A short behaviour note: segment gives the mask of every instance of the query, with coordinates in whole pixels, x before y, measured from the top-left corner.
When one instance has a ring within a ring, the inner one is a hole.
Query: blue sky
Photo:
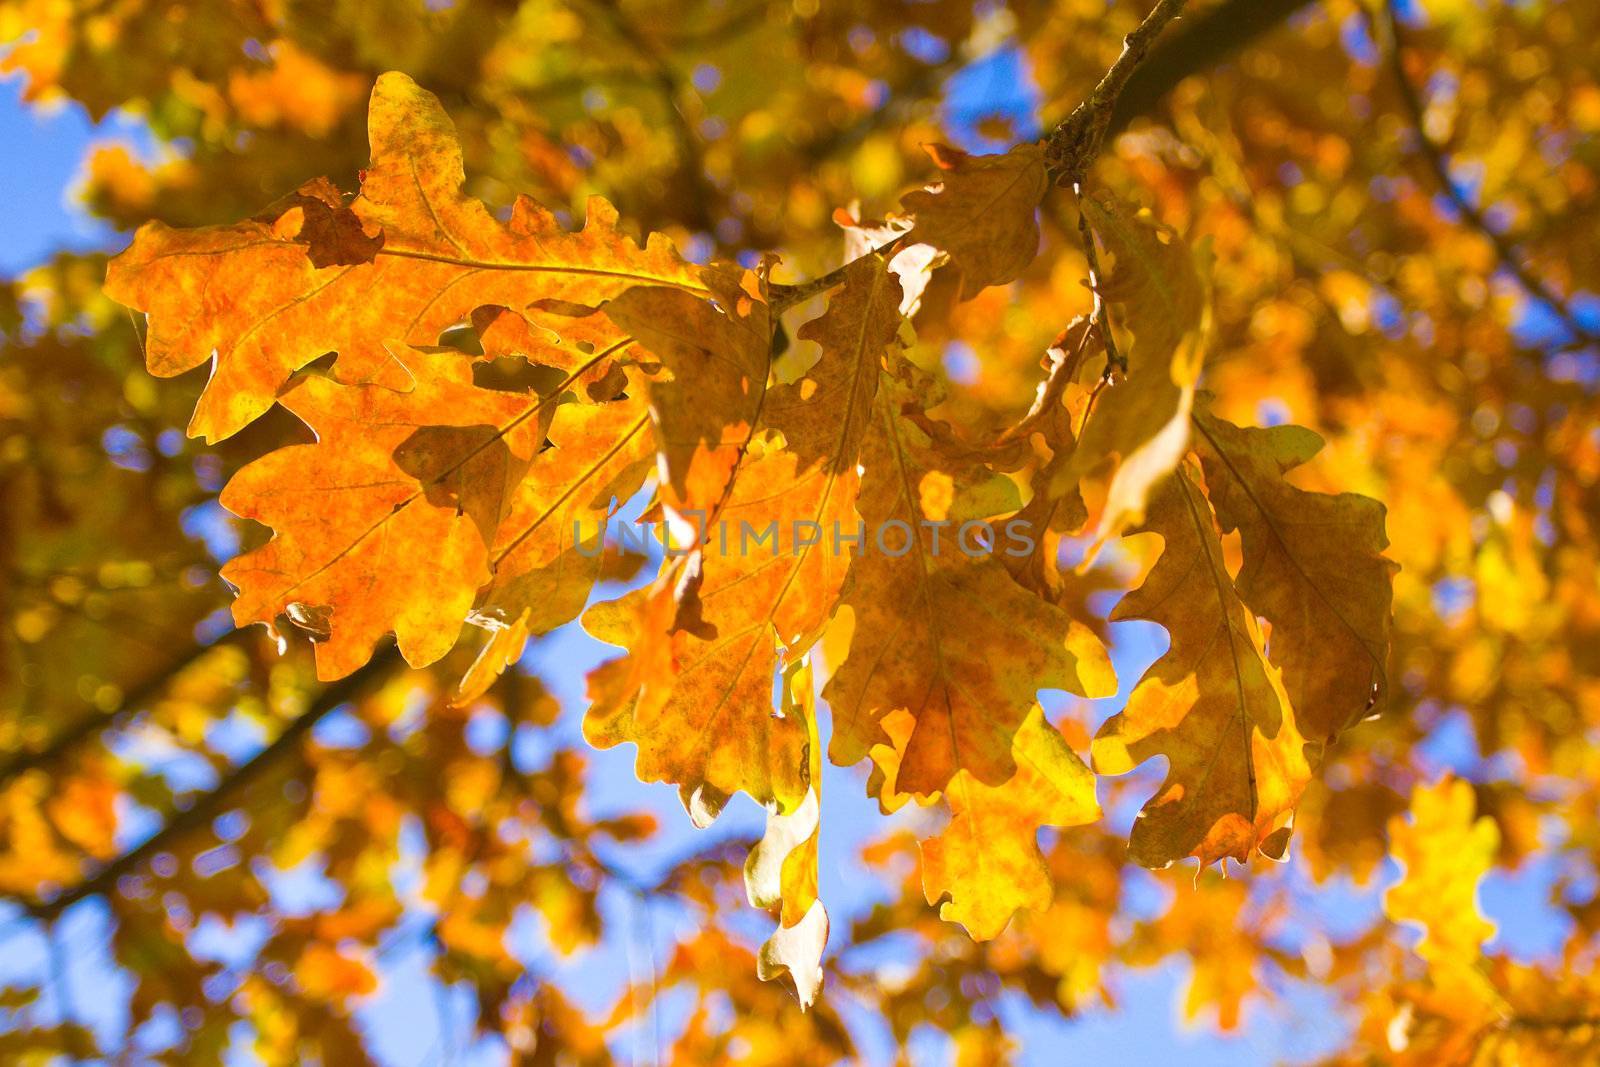
[[[0,272],[11,275],[46,260],[56,249],[85,250],[117,247],[119,240],[114,230],[75,207],[72,196],[90,139],[138,144],[149,143],[138,121],[120,116],[110,117],[97,128],[80,106],[72,104],[50,109],[28,108],[21,103],[22,81],[16,78],[0,80],[0,166],[0,189],[4,189],[7,205],[5,235],[0,241]]]
[[[1180,1020],[1184,965],[1174,960],[1154,969],[1116,975],[1121,1008],[1065,1022],[1012,999],[1006,1004],[1006,1022],[1023,1043],[1023,1062],[1045,1064],[1108,1059],[1223,1067],[1305,1060],[1337,1048],[1348,1025],[1313,987],[1294,986],[1275,1007],[1251,1004],[1242,1033],[1227,1036]],[[75,104],[45,114],[22,107],[17,81],[0,82],[0,165],[9,217],[0,246],[0,269],[11,274],[42,262],[55,249],[117,248],[122,238],[75,207],[70,192],[91,141],[117,139],[148,146],[137,121],[113,117],[97,128]],[[490,1064],[502,1061],[494,1046],[463,1047],[473,1011],[464,990],[440,993],[426,976],[428,951],[423,942],[402,943],[384,958],[382,987],[358,1013],[382,1061],[400,1067],[435,1063]],[[665,955],[673,934],[691,919],[668,902],[643,906],[618,892],[602,901],[610,926],[626,933],[575,959],[562,961],[548,949],[537,918],[517,922],[510,935],[515,952],[588,1008],[606,1009],[625,979]],[[741,797],[708,832],[695,834],[669,786],[643,786],[633,777],[631,747],[592,754],[590,811],[652,810],[664,829],[657,841],[613,858],[646,878],[667,858],[718,836],[759,835],[762,813]],[[888,828],[866,797],[858,770],[825,769],[821,891],[834,917],[835,941],[885,890],[856,858],[861,844]],[[975,119],[998,110],[1009,114],[1020,137],[1036,133],[1037,94],[1019,52],[1001,49],[951,79],[944,113],[956,141],[973,150],[996,147],[977,134]],[[126,987],[105,954],[105,909],[92,900],[69,911],[62,930],[74,1011],[108,1034],[117,1033],[121,997],[105,994]],[[1563,932],[1542,901],[1560,866],[1554,859],[1513,877],[1496,876],[1484,893],[1485,906],[1502,927],[1497,943],[1525,957],[1550,948]],[[527,663],[552,685],[567,711],[556,733],[561,741],[578,743],[585,671],[614,652],[570,626],[531,646]],[[1371,920],[1382,888],[1397,876],[1392,867],[1372,887],[1313,887],[1300,869],[1290,873],[1315,928],[1338,930]],[[42,939],[14,915],[0,913],[0,980],[37,982],[49,963]],[[1165,643],[1160,630],[1146,624],[1113,625],[1117,668],[1126,690]],[[1439,768],[1481,774],[1472,737],[1446,725],[1429,754]],[[237,931],[208,930],[204,944],[220,958],[247,962],[262,932],[246,924]],[[282,902],[311,903],[325,890],[313,872],[296,872],[275,887]],[[640,1035],[620,1035],[614,1049],[621,1061],[654,1062]],[[873,1063],[893,1055],[885,1033],[869,1029],[865,1051]],[[916,1061],[938,1063],[944,1053],[935,1040],[918,1039]],[[335,716],[322,726],[318,738],[333,743],[351,725]],[[549,752],[530,744],[517,753],[524,766],[537,766]],[[1096,723],[1120,706],[1115,697],[1092,708]],[[241,756],[264,739],[242,737]],[[1112,814],[1123,830],[1133,812]]]

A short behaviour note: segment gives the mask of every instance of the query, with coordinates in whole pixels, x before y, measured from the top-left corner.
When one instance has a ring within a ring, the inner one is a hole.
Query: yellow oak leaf
[[[1141,676],[1124,709],[1102,725],[1091,747],[1097,773],[1118,775],[1159,754],[1169,760],[1167,779],[1142,811],[1130,838],[1130,854],[1135,861],[1155,869],[1192,855],[1205,865],[1228,856],[1245,862],[1258,850],[1275,859],[1283,856],[1293,809],[1311,774],[1304,742],[1278,672],[1268,661],[1256,621],[1232,585],[1209,505],[1188,472],[1181,467],[1153,498],[1144,529],[1164,538],[1163,552],[1142,586],[1126,596],[1113,611],[1112,620],[1145,619],[1167,628],[1171,647]]]
[[[1225,1032],[1238,1030],[1249,998],[1262,991],[1262,974],[1248,963],[1260,949],[1260,921],[1251,905],[1252,880],[1208,874],[1174,886],[1174,901],[1164,914],[1138,924],[1127,941],[1127,961],[1136,966],[1149,966],[1169,956],[1179,946],[1191,960],[1182,998],[1182,1017],[1189,1022],[1197,1021],[1207,1010],[1215,1010],[1215,1025]]]
[[[784,715],[805,720],[808,733],[808,770],[810,789],[804,802],[794,812],[785,814],[769,804],[766,832],[747,857],[744,876],[751,906],[779,910],[779,927],[763,945],[758,955],[758,976],[766,981],[787,973],[795,984],[803,1009],[814,1002],[822,984],[821,956],[829,935],[829,918],[818,896],[818,843],[821,809],[821,748],[817,731],[814,682],[809,660],[802,659],[784,671]]]
[[[482,696],[505,670],[519,661],[525,649],[529,634],[527,624],[529,611],[525,612],[509,623],[496,622],[487,627],[490,635],[452,695],[450,703],[452,707],[465,707]]]
[[[1483,916],[1476,897],[1479,884],[1492,867],[1501,838],[1495,822],[1486,816],[1475,818],[1476,802],[1471,783],[1446,776],[1435,785],[1418,785],[1412,793],[1408,815],[1392,817],[1388,828],[1392,854],[1405,868],[1404,878],[1384,894],[1384,912],[1392,920],[1417,923],[1425,932],[1416,952],[1430,963],[1453,968],[1471,966],[1495,931],[1495,925]]]
[[[940,918],[961,923],[976,941],[997,937],[1018,909],[1042,910],[1050,906],[1054,885],[1036,839],[1042,826],[1076,826],[1093,822],[1100,816],[1094,777],[1036,705],[1017,732],[1012,746],[1018,771],[1011,779],[999,785],[986,785],[964,769],[952,778],[945,794],[951,821],[940,833],[921,843],[923,890],[930,905],[941,901]]]

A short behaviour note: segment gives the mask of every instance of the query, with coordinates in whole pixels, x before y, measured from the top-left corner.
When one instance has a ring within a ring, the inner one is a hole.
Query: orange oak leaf
[[[527,633],[540,635],[579,616],[605,566],[604,545],[607,523],[617,508],[636,493],[652,470],[655,454],[643,401],[629,398],[601,404],[566,403],[554,409],[547,447],[535,458],[516,487],[492,545],[491,562],[495,576],[474,614],[479,620],[520,620]]]
[[[548,392],[558,389],[569,389],[575,401],[600,404],[617,398],[628,385],[627,371],[633,364],[632,340],[607,318],[587,308],[562,306],[559,311],[534,306],[519,312],[491,305],[474,309],[471,325],[487,365],[474,369],[481,382],[494,387]]]
[[[1253,611],[1271,622],[1269,655],[1279,669],[1303,734],[1316,741],[1330,740],[1381,702],[1386,689],[1393,577],[1399,566],[1386,558],[1385,509],[1377,500],[1351,493],[1333,495],[1302,490],[1289,483],[1283,475],[1311,459],[1323,447],[1320,436],[1302,427],[1241,428],[1202,411],[1195,416],[1198,454],[1204,467],[1211,501],[1224,531],[1240,531],[1244,563],[1236,583],[1240,594]]]
[[[415,383],[406,393],[379,386],[343,386],[317,375],[303,378],[286,391],[281,401],[319,434],[315,444],[282,448],[244,467],[220,496],[222,505],[239,516],[260,521],[277,531],[271,542],[226,564],[222,575],[240,590],[232,608],[235,624],[267,623],[283,612],[317,639],[317,674],[326,679],[341,677],[364,663],[378,639],[392,630],[407,661],[419,666],[435,661],[451,648],[479,588],[490,579],[489,549],[514,490],[541,445],[553,404],[472,385],[470,360],[457,352],[412,350],[402,358]]]
[[[1014,775],[1013,737],[1034,705],[1039,689],[1059,689],[1099,697],[1116,689],[1105,647],[1087,627],[1015,582],[1002,563],[985,552],[962,549],[980,544],[981,522],[1017,510],[1016,485],[958,447],[941,427],[920,417],[917,395],[902,379],[885,377],[862,448],[863,475],[858,510],[871,534],[852,565],[842,601],[853,610],[854,629],[847,654],[823,691],[835,715],[830,757],[841,765],[856,763],[888,737],[882,721],[896,711],[908,711],[915,721],[897,770],[897,789],[924,797],[940,791],[963,768],[984,784],[1002,783]]]
[[[1010,780],[998,785],[986,785],[964,769],[951,778],[945,797],[950,810],[950,821],[940,833],[921,843],[923,890],[929,904],[941,903],[940,918],[961,923],[976,941],[997,937],[1018,909],[1042,910],[1051,904],[1054,883],[1037,844],[1037,831],[1044,826],[1076,826],[1094,822],[1100,815],[1094,776],[1036,705],[1015,734],[1013,750],[1018,771]]]
[[[348,998],[366,995],[377,988],[378,978],[366,962],[336,950],[319,942],[312,942],[296,963],[294,972],[297,983],[308,996],[321,1000],[340,1002]]]
[[[639,746],[638,772],[643,779],[677,782],[698,818],[712,818],[728,795],[740,789],[786,813],[805,800],[804,725],[773,714],[771,692],[780,652],[802,653],[826,622],[848,569],[844,536],[857,537],[855,455],[865,430],[885,350],[895,342],[899,289],[880,258],[858,262],[822,317],[802,328],[802,335],[820,342],[821,356],[799,381],[766,390],[743,441],[732,443],[743,422],[718,430],[716,478],[686,477],[687,501],[664,489],[675,508],[693,503],[693,516],[681,511],[693,532],[653,586],[584,616],[591,633],[631,649],[627,657],[601,668],[586,731],[601,746],[634,740]],[[743,377],[747,368],[716,350],[694,357],[682,340],[669,338],[677,362],[695,359],[713,372]],[[690,425],[697,414],[677,415],[678,406],[695,403],[692,393],[671,392],[658,402],[652,385],[652,406],[667,425]],[[742,334],[723,330],[698,335],[743,345]],[[641,347],[657,337],[641,325]]]
[[[901,206],[916,217],[907,244],[928,244],[946,253],[961,276],[961,297],[967,300],[987,286],[1006,284],[1018,277],[1036,255],[1041,237],[1036,212],[1049,186],[1042,147],[1036,144],[1020,144],[1004,154],[976,156],[937,143],[925,147],[943,173],[940,184],[906,194]]]
[[[1141,677],[1123,710],[1103,724],[1092,744],[1095,771],[1116,776],[1159,754],[1170,761],[1166,780],[1135,821],[1129,855],[1144,866],[1158,868],[1192,855],[1205,865],[1227,856],[1246,862],[1258,849],[1275,860],[1284,854],[1293,808],[1310,777],[1306,748],[1278,671],[1268,662],[1255,618],[1232,585],[1208,502],[1188,472],[1181,467],[1153,498],[1144,529],[1164,539],[1163,553],[1143,584],[1117,604],[1112,620],[1145,619],[1167,628],[1171,646]]]
[[[700,635],[680,625],[683,587],[660,582],[623,598],[594,605],[583,616],[584,627],[598,639],[629,647],[629,654],[601,665],[589,675],[590,707],[584,719],[584,737],[598,749],[631,742],[639,747],[634,769],[640,780],[675,783],[696,826],[713,822],[733,793],[743,791],[762,804],[774,803],[783,812],[793,811],[807,796],[805,724],[774,713],[772,706],[773,671],[777,662],[776,637],[770,630],[751,629],[732,642]]]
[[[346,207],[325,182],[309,185],[273,218],[192,230],[174,230],[158,222],[147,223],[108,268],[106,287],[112,298],[150,315],[146,357],[152,374],[172,376],[211,360],[214,370],[191,421],[190,434],[213,441],[230,436],[267,410],[292,372],[331,351],[339,354],[333,374],[344,383],[376,382],[404,389],[406,378],[389,353],[389,344],[434,345],[446,328],[465,320],[477,306],[497,305],[517,310],[543,300],[595,305],[636,285],[668,285],[700,291],[693,267],[682,261],[665,238],[655,236],[642,248],[618,231],[615,212],[600,198],[591,199],[584,229],[568,233],[548,210],[521,196],[504,224],[463,191],[463,160],[453,125],[435,98],[401,73],[379,77],[368,110],[371,156],[359,196]]]
[[[716,305],[659,287],[637,290],[608,306],[606,314],[622,328],[639,331],[641,345],[660,369],[648,383],[671,555],[653,585],[587,611],[584,626],[598,638],[630,649],[627,655],[603,665],[590,676],[591,706],[584,722],[585,736],[601,749],[632,741],[637,745],[636,772],[641,780],[674,782],[697,825],[709,823],[735,791],[745,791],[758,800],[790,811],[805,796],[804,726],[772,715],[771,694],[778,647],[772,627],[753,624],[728,635],[706,620],[705,590],[704,544],[740,484],[733,476],[741,464],[757,464],[764,449],[755,427],[766,392],[772,323],[760,275],[707,272],[724,296]],[[744,595],[764,604],[775,590],[736,580],[759,572],[757,556],[741,550],[726,554],[729,566],[721,572]],[[673,318],[682,315],[690,327],[679,330]]]
[[[365,87],[365,76],[331,68],[287,38],[267,47],[273,63],[269,69],[247,71],[236,68],[230,72],[227,83],[227,97],[242,118],[253,125],[263,127],[283,126],[302,129],[314,137],[324,137],[343,114],[358,106]]]
[[[766,394],[773,323],[762,276],[752,271],[737,273],[708,269],[704,278],[716,304],[684,290],[655,286],[631,288],[605,306],[605,315],[662,365],[663,371],[649,378],[650,411],[661,460],[662,480],[674,496],[668,501],[680,510],[705,510],[716,503],[753,432]]]
[[[1070,391],[1070,380],[1089,356],[1094,333],[1089,319],[1081,318],[1068,325],[1048,351],[1046,363],[1050,370],[1024,420],[1007,433],[1008,438],[1027,434],[1035,464],[1030,479],[1032,494],[1017,516],[1027,527],[1034,542],[1032,551],[1003,557],[1007,569],[1020,584],[1051,600],[1063,594],[1063,579],[1057,563],[1063,538],[1081,530],[1089,517],[1083,498],[1076,484],[1058,492],[1053,488],[1059,471],[1071,461],[1077,447],[1073,409],[1063,400]]]

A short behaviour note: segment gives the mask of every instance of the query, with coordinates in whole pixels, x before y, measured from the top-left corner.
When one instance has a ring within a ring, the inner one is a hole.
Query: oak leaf
[[[807,724],[809,792],[803,804],[788,815],[769,804],[765,834],[750,853],[744,869],[747,891],[751,906],[778,910],[779,927],[763,945],[758,955],[758,976],[767,981],[787,972],[794,982],[803,1008],[813,1004],[822,984],[821,956],[829,934],[829,918],[818,896],[818,851],[821,809],[821,748],[817,731],[814,682],[809,660],[800,660],[784,672],[785,717],[799,717]]]
[[[964,769],[951,778],[946,794],[951,820],[941,832],[921,843],[923,889],[929,904],[941,903],[940,918],[961,923],[976,941],[997,937],[1018,909],[1043,910],[1051,904],[1054,886],[1035,838],[1040,827],[1085,825],[1100,817],[1094,776],[1036,705],[1017,732],[1012,744],[1018,772],[1000,785],[986,785]]]
[[[526,634],[543,634],[579,616],[605,566],[605,539],[608,522],[621,504],[632,498],[651,472],[655,455],[644,404],[636,398],[598,404],[566,403],[552,413],[548,446],[537,455],[512,493],[490,550],[494,579],[480,598],[474,615],[496,626],[518,619]]]
[[[480,587],[490,580],[489,550],[517,484],[541,446],[553,404],[473,386],[469,361],[455,352],[413,350],[403,358],[415,384],[405,393],[375,385],[345,386],[315,375],[298,380],[280,400],[318,433],[317,443],[280,449],[246,466],[225,486],[220,503],[235,514],[262,522],[277,531],[269,543],[226,564],[222,575],[240,590],[232,608],[235,624],[272,623],[283,612],[317,639],[317,669],[321,678],[340,678],[365,662],[378,639],[392,630],[409,663],[425,666],[449,652]]]
[[[452,694],[451,704],[454,708],[467,706],[487,692],[502,673],[521,659],[529,637],[528,622],[529,611],[525,612],[509,623],[496,620],[484,628],[489,629],[489,638],[484,644]]]
[[[1063,538],[1080,532],[1089,518],[1082,494],[1076,484],[1062,489],[1055,488],[1058,474],[1072,459],[1078,446],[1073,407],[1062,401],[1071,392],[1071,379],[1090,354],[1094,330],[1087,317],[1070,323],[1047,352],[1046,363],[1049,370],[1026,417],[1007,433],[1008,438],[1026,434],[1033,454],[1034,468],[1030,477],[1031,496],[1016,517],[1029,531],[1034,542],[1033,551],[1004,556],[1005,567],[1020,584],[1053,601],[1064,592],[1062,575],[1058,563]]]
[[[699,291],[693,268],[681,260],[665,238],[655,236],[642,248],[617,230],[615,212],[600,198],[591,199],[584,229],[568,233],[550,212],[525,196],[517,199],[505,224],[463,192],[464,166],[454,127],[434,96],[393,71],[378,78],[369,110],[371,158],[359,196],[347,206],[330,202],[327,183],[313,183],[275,218],[184,231],[148,222],[109,267],[105,289],[115,299],[150,315],[147,360],[152,374],[172,377],[211,359],[214,372],[196,407],[189,433],[212,442],[230,436],[266,411],[291,373],[331,351],[339,355],[333,374],[344,383],[376,382],[404,389],[406,380],[387,350],[390,343],[434,345],[442,332],[485,304],[520,309],[542,300],[594,305],[635,285],[673,285]]]
[[[1386,691],[1392,581],[1398,566],[1386,558],[1385,509],[1380,502],[1351,492],[1335,495],[1301,490],[1283,476],[1312,458],[1322,447],[1321,437],[1304,427],[1241,428],[1205,412],[1196,415],[1197,450],[1205,470],[1210,499],[1224,532],[1239,530],[1244,563],[1236,582],[1239,593],[1254,612],[1271,622],[1269,655],[1278,667],[1302,730],[1310,739],[1327,742],[1379,703]]]
[[[1049,186],[1041,145],[1022,144],[1001,155],[975,156],[940,144],[929,145],[926,150],[943,173],[940,184],[904,195],[901,206],[916,218],[906,241],[909,245],[926,244],[945,252],[961,277],[961,299],[969,299],[987,286],[1006,284],[1018,277],[1038,252],[1040,233],[1036,212]]]
[[[881,721],[898,710],[908,711],[915,721],[897,771],[897,789],[926,797],[943,789],[962,768],[987,785],[1005,782],[1015,772],[1012,739],[1034,705],[1037,690],[1051,688],[1095,697],[1113,692],[1116,685],[1104,647],[1087,627],[1016,583],[998,559],[961,549],[982,531],[964,526],[1017,510],[1016,486],[965,451],[939,425],[923,419],[914,388],[897,376],[882,383],[862,448],[863,475],[858,510],[870,533],[868,542],[852,564],[843,599],[855,618],[850,648],[823,692],[835,714],[830,757],[842,766],[857,762],[888,737]]]
[[[753,432],[766,394],[773,323],[762,276],[755,273],[706,272],[707,287],[717,300],[716,304],[685,291],[661,286],[634,286],[604,306],[606,315],[664,368],[649,379],[650,410],[665,484],[675,496],[671,502],[681,511],[714,507]]]
[[[1207,288],[1188,245],[1171,229],[1117,201],[1086,196],[1079,202],[1095,233],[1114,259],[1100,283],[1101,298],[1118,308],[1120,321],[1134,336],[1124,380],[1109,380],[1090,395],[1081,435],[1069,460],[1058,469],[1050,490],[1053,497],[1067,492],[1114,457],[1115,465],[1095,533],[1095,549],[1142,519],[1148,496],[1187,452],[1195,387],[1199,374],[1209,313]]]
[[[593,703],[585,728],[591,740],[604,746],[630,740],[639,744],[638,773],[645,779],[677,782],[697,819],[713,818],[728,795],[740,789],[786,813],[805,800],[804,725],[772,714],[771,692],[781,649],[798,656],[827,621],[849,566],[839,533],[851,533],[858,480],[855,461],[886,349],[894,343],[900,290],[878,256],[855,265],[823,316],[800,331],[821,344],[821,356],[799,381],[766,389],[737,424],[719,427],[695,410],[696,396],[675,386],[660,399],[652,381],[652,408],[669,444],[680,436],[672,427],[704,425],[688,433],[704,446],[706,432],[722,444],[692,453],[702,465],[682,481],[687,497],[664,485],[670,511],[692,507],[690,536],[653,585],[611,605],[598,605],[584,617],[592,634],[630,648],[629,656],[602,667],[591,680]],[[731,356],[722,348],[694,352],[688,339],[662,336],[640,323],[641,344],[668,348],[667,364],[700,369],[696,383],[720,374],[736,380],[706,387],[742,397],[754,354]],[[748,344],[743,329],[732,326],[695,335],[737,346]],[[751,294],[743,287],[722,302],[733,309]]]
[[[1167,779],[1141,812],[1130,838],[1130,856],[1145,866],[1159,868],[1192,855],[1204,865],[1227,856],[1245,862],[1258,850],[1274,859],[1283,856],[1293,808],[1311,775],[1305,745],[1278,671],[1267,659],[1257,622],[1232,585],[1207,499],[1185,469],[1179,468],[1152,500],[1144,529],[1164,539],[1163,552],[1143,584],[1117,604],[1112,620],[1145,619],[1167,628],[1171,647],[1141,676],[1124,709],[1103,724],[1092,744],[1095,771],[1116,776],[1159,754],[1169,759]]]
[[[294,972],[298,984],[308,997],[335,1002],[368,994],[377,988],[378,978],[365,962],[320,943],[310,943],[297,963]]]
[[[1501,840],[1496,823],[1487,816],[1474,818],[1477,805],[1471,783],[1447,776],[1434,785],[1419,784],[1412,792],[1408,816],[1394,815],[1388,826],[1391,851],[1405,869],[1404,878],[1385,893],[1382,908],[1391,919],[1419,924],[1425,932],[1416,952],[1429,962],[1449,968],[1466,968],[1476,961],[1484,944],[1495,934],[1495,925],[1483,916],[1477,898],[1479,884],[1492,867]]]

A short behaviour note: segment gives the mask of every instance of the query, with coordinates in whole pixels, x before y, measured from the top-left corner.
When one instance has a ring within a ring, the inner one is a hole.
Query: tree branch
[[[1570,1017],[1556,1018],[1543,1018],[1524,1016],[1517,1016],[1504,1021],[1503,1028],[1509,1030],[1557,1031],[1569,1031],[1588,1028],[1600,1027],[1600,1015],[1575,1015]]]
[[[164,690],[177,676],[196,664],[214,650],[243,642],[252,635],[248,629],[234,629],[210,644],[196,644],[127,694],[113,711],[99,714],[92,713],[74,722],[52,738],[39,750],[11,752],[0,764],[0,791],[16,778],[31,770],[51,766],[71,749],[103,730],[118,724]]]
[[[1401,25],[1392,0],[1384,0],[1381,21],[1374,17],[1373,30],[1379,47],[1385,54],[1407,118],[1415,133],[1421,155],[1440,190],[1464,221],[1484,236],[1492,244],[1497,257],[1525,291],[1559,319],[1576,341],[1591,345],[1600,344],[1600,335],[1579,322],[1564,299],[1528,268],[1520,251],[1513,243],[1492,227],[1479,209],[1466,198],[1452,179],[1447,152],[1430,138],[1425,126],[1425,106],[1421,95],[1406,71],[1402,54]]]
[[[1313,0],[1227,0],[1220,4],[1178,21],[1151,47],[1144,61],[1130,74],[1113,108],[1105,135],[1114,137],[1136,118],[1151,113],[1165,95],[1186,78],[1215,67],[1278,26],[1296,12],[1310,5]]]
[[[398,651],[391,644],[353,674],[328,686],[304,712],[290,723],[267,747],[234,769],[219,785],[194,801],[191,805],[173,814],[162,827],[138,845],[105,864],[91,876],[46,901],[19,899],[20,903],[33,918],[50,923],[65,910],[85,898],[111,891],[119,879],[193,830],[210,823],[232,799],[267,771],[283,754],[301,741],[320,720],[336,707],[360,695],[399,662]]]
[[[720,23],[700,29],[687,29],[670,31],[662,35],[674,47],[712,47],[726,43],[754,29],[767,19],[770,9],[769,5],[759,0],[724,18]]]
[[[1123,51],[1091,92],[1045,139],[1046,163],[1054,180],[1071,184],[1076,193],[1088,168],[1098,155],[1122,91],[1163,29],[1182,11],[1186,0],[1160,0],[1150,13],[1124,40]],[[1106,323],[1107,311],[1099,295],[1099,267],[1094,243],[1086,221],[1080,215],[1080,227],[1095,303],[1092,319],[1108,354],[1108,363],[1125,368],[1125,360],[1119,355]],[[774,289],[773,311],[781,312],[840,283],[850,263],[809,282]],[[880,254],[895,242],[891,241],[872,252]]]
[[[1115,107],[1125,87],[1160,33],[1183,9],[1185,0],[1158,0],[1156,6],[1136,28],[1125,37],[1123,50],[1090,93],[1046,138],[1045,153],[1047,165],[1060,184],[1079,185],[1100,151]]]
[[[1151,111],[1166,93],[1183,79],[1217,64],[1275,27],[1312,0],[1230,0],[1169,27],[1183,0],[1165,0],[1125,42],[1124,52],[1094,90],[1110,98],[1096,151],[1106,137],[1121,131],[1134,118]],[[840,283],[849,263],[821,277],[789,286],[773,286],[774,312],[785,310]],[[807,149],[824,159],[843,145],[853,143],[890,109],[884,108],[844,131],[836,131]],[[956,56],[946,63],[924,69],[913,83],[895,88],[890,99],[930,92],[940,78],[958,65]],[[1051,140],[1073,136],[1061,131],[1069,122],[1087,122],[1093,93],[1049,135]],[[1147,24],[1158,17],[1169,32],[1155,40],[1160,27],[1146,31]],[[1131,55],[1128,42],[1141,33],[1138,55]],[[882,254],[890,246],[886,245],[874,251]]]

